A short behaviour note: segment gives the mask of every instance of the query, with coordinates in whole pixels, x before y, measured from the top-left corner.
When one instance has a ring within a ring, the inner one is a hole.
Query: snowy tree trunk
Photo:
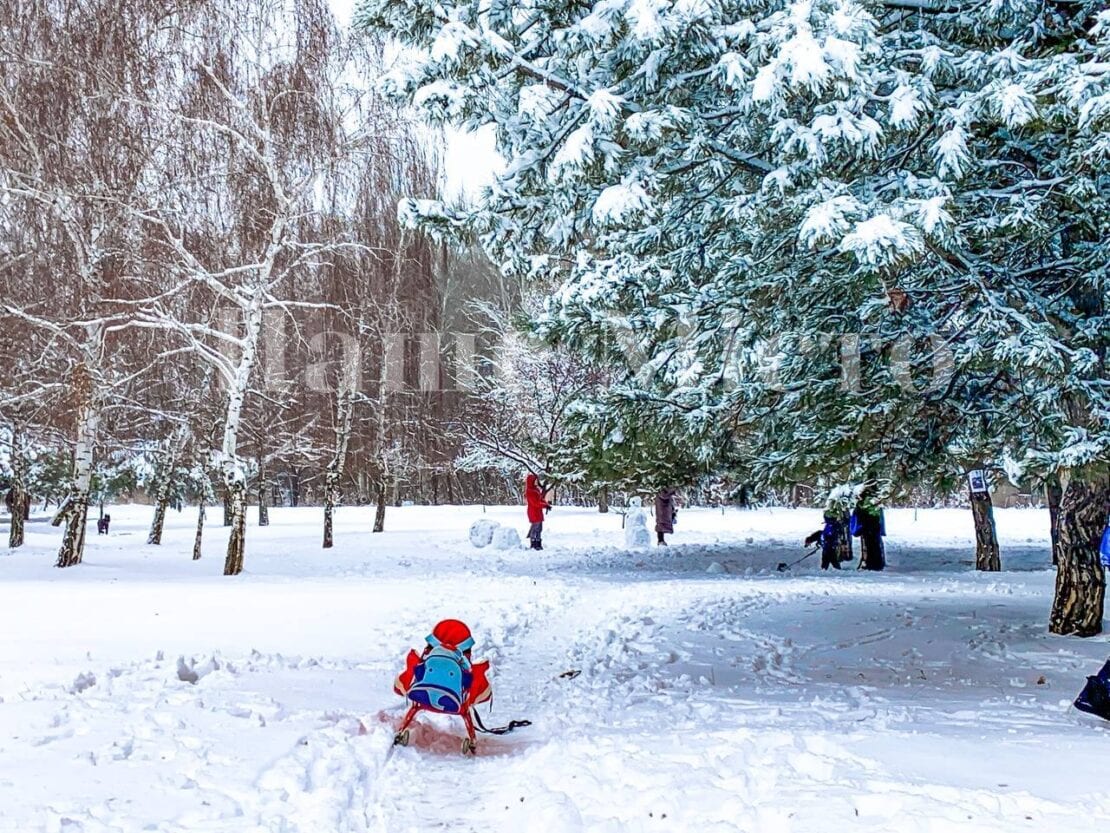
[[[1050,631],[1056,634],[1089,637],[1101,633],[1105,596],[1105,574],[1100,558],[1100,544],[1110,504],[1110,486],[1102,476],[1097,484],[1075,473],[1065,479],[1059,511],[1059,561],[1054,602],[1050,620]]]
[[[324,491],[324,525],[323,548],[331,548],[333,544],[333,526],[334,514],[339,498],[339,487],[343,473],[352,425],[353,403],[349,390],[339,390],[336,403],[336,420],[334,453],[326,468]]]
[[[66,528],[56,562],[56,567],[63,568],[74,566],[82,562],[86,532],[87,516],[93,470],[93,457],[100,417],[99,410],[95,401],[94,382],[87,366],[82,364],[75,369],[73,386],[78,405],[76,445],[74,455],[74,477],[65,514]]]
[[[23,546],[25,537],[25,523],[29,501],[29,496],[26,492],[26,460],[23,451],[21,434],[17,431],[13,431],[11,461],[11,506],[9,540],[9,548],[13,549]]]
[[[161,467],[156,495],[155,512],[148,538],[147,545],[160,545],[162,537],[166,512],[169,504],[170,493],[173,481],[173,473],[176,467],[179,455],[183,448],[188,436],[184,429],[175,433],[168,446],[166,456]]]
[[[192,555],[192,560],[200,560],[202,553],[202,541],[203,531],[206,515],[206,505],[203,497],[198,503],[198,517]]]
[[[244,481],[240,480],[228,485],[231,510],[231,528],[225,560],[224,575],[230,576],[239,575],[242,571],[244,563],[246,514],[245,509],[246,491]]]
[[[384,525],[387,503],[387,489],[384,482],[380,482],[377,489],[376,510],[373,532],[379,533],[384,531]]]
[[[333,522],[334,512],[337,500],[339,477],[330,467],[325,475],[324,496],[324,522],[322,547],[325,549],[333,547]]]
[[[160,545],[163,532],[165,516],[169,500],[169,491],[168,484],[160,484],[156,499],[154,515],[147,542],[148,545]]]
[[[245,474],[242,463],[237,455],[237,440],[241,425],[242,411],[248,391],[251,374],[256,357],[262,327],[264,291],[260,288],[254,291],[245,313],[245,332],[242,341],[242,351],[234,379],[228,391],[226,416],[221,454],[225,488],[230,505],[230,532],[225,560],[224,575],[230,576],[240,574],[243,568],[245,545],[245,503],[246,493]],[[279,231],[275,225],[275,235]]]
[[[1063,492],[1059,479],[1053,475],[1045,484],[1046,500],[1050,515],[1050,531],[1052,554],[1052,562],[1054,566],[1059,564],[1059,513]]]
[[[266,489],[267,481],[265,471],[265,461],[260,457],[258,461],[258,478],[257,489],[258,511],[258,520],[259,526],[269,526],[268,506],[266,500]]]
[[[989,492],[974,492],[969,489],[969,495],[973,517],[976,541],[976,569],[980,571],[990,571],[1001,571],[1000,556],[993,511],[992,499]]]
[[[609,496],[608,489],[603,489],[599,491],[598,502],[598,509],[599,513],[609,513]]]

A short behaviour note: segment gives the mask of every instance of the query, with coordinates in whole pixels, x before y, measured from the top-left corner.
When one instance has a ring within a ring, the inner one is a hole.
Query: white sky
[[[446,133],[446,147],[444,155],[445,183],[445,197],[450,198],[460,195],[475,195],[480,187],[492,181],[494,173],[502,167],[503,162],[496,152],[492,127],[473,133],[467,133],[451,128]],[[328,0],[341,24],[347,25],[350,21],[353,8],[357,0]]]

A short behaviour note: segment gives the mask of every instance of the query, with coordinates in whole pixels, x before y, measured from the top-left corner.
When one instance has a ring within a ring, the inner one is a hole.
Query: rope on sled
[[[502,735],[507,734],[518,728],[526,727],[532,725],[531,720],[512,720],[506,726],[491,728],[487,728],[482,722],[477,710],[473,710],[472,715],[477,731],[481,733],[495,735]]]

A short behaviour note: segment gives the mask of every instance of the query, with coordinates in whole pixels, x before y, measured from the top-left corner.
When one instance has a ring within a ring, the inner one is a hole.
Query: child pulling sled
[[[475,728],[473,707],[491,699],[492,691],[487,677],[489,661],[472,662],[471,656],[474,640],[467,625],[459,620],[447,619],[438,623],[426,639],[427,645],[420,655],[411,649],[406,659],[406,667],[394,684],[394,692],[406,698],[410,706],[394,739],[395,745],[407,745],[411,736],[410,725],[420,711],[457,715],[464,721],[467,737],[462,744],[462,753],[473,755],[476,751]]]

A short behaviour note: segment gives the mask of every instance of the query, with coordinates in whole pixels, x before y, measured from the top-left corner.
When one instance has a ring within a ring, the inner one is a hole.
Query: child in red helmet
[[[410,650],[406,659],[406,668],[395,680],[394,691],[410,701],[410,707],[395,738],[395,744],[406,745],[409,739],[408,727],[420,710],[459,715],[466,725],[468,737],[463,746],[464,752],[472,754],[475,750],[474,727],[471,716],[471,708],[492,698],[492,691],[488,680],[489,660],[472,662],[473,637],[468,626],[459,620],[447,619],[438,623],[426,640],[427,644],[422,653]]]

